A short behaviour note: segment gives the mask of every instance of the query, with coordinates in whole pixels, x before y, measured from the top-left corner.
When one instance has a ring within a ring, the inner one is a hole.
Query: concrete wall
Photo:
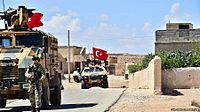
[[[135,72],[133,76],[132,74],[129,78],[129,88],[134,88],[145,89],[149,89],[153,92],[151,93],[158,94],[162,94],[161,87],[161,61],[160,57],[156,56],[153,60],[151,60],[147,68],[141,71]]]
[[[200,86],[200,67],[190,67],[186,68],[177,68],[169,70],[163,70],[162,73],[162,88],[165,89],[182,89],[195,88],[199,88]]]
[[[163,51],[176,51],[174,50],[188,51],[192,50],[197,46],[193,43],[199,42],[200,40],[200,29],[180,29],[176,30],[160,30],[156,31],[156,35],[155,50],[156,52]]]
[[[194,43],[196,42],[174,42],[172,43],[156,43],[155,51],[157,52],[162,51],[170,51],[168,52],[173,51],[177,51],[178,50],[187,52],[188,51],[194,50],[196,48],[197,44]]]

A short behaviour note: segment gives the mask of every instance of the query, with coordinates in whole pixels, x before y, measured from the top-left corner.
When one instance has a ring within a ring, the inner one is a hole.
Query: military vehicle
[[[26,80],[25,73],[27,69],[32,63],[32,57],[36,55],[41,58],[40,62],[45,69],[47,78],[42,82],[42,107],[45,108],[49,106],[49,104],[54,105],[61,105],[61,91],[62,87],[61,80],[61,75],[59,67],[58,51],[58,43],[57,39],[53,36],[44,32],[30,29],[27,27],[27,23],[28,19],[32,14],[33,9],[28,9],[22,5],[17,9],[9,9],[0,15],[0,18],[6,20],[6,26],[7,28],[0,30],[0,108],[5,108],[7,99],[28,99],[28,85]],[[24,21],[21,24],[20,21]]]
[[[98,62],[101,62],[96,60],[94,61],[88,62],[88,66],[84,67],[84,68],[81,73],[81,88],[84,89],[88,89],[92,87],[98,86],[103,88],[107,88],[109,87],[108,80],[108,73],[105,66],[103,66]]]
[[[98,86],[104,88],[108,88],[108,81],[107,72],[104,67],[100,66],[91,66],[89,67],[85,67],[82,72],[81,75],[82,79],[81,84],[81,88],[84,89],[89,89],[91,87]]]

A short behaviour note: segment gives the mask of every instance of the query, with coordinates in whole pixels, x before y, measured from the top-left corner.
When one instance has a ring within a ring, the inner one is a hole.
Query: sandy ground
[[[123,94],[116,104],[110,108],[109,112],[184,112],[197,112],[198,108],[194,106],[191,106],[191,101],[194,100],[198,100],[198,98],[200,102],[200,90],[198,89],[178,89],[173,92],[173,94],[169,95],[151,95],[149,91],[144,89],[127,89]]]

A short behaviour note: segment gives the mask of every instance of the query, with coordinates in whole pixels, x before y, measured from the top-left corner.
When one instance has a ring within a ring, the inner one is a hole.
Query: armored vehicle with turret
[[[0,18],[5,20],[5,29],[0,29],[0,108],[5,108],[7,99],[28,99],[28,84],[25,77],[25,73],[27,69],[32,63],[32,57],[36,55],[41,58],[40,62],[45,69],[46,74],[46,78],[42,84],[42,107],[47,107],[51,104],[52,105],[61,105],[61,88],[62,90],[61,77],[58,55],[58,43],[57,39],[53,36],[49,34],[42,32],[43,31],[32,30],[32,28],[29,28],[27,24],[29,20],[28,20],[33,14],[33,9],[28,9],[21,5],[18,9],[13,9],[11,8],[1,13]]]

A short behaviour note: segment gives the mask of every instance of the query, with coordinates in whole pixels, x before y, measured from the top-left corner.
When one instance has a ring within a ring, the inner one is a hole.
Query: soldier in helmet
[[[33,64],[29,66],[29,67],[25,75],[26,76],[28,80],[27,80],[30,86],[28,91],[29,93],[29,99],[31,104],[32,110],[34,112],[38,111],[38,112],[40,111],[41,103],[42,87],[42,80],[45,79],[45,70],[39,62],[40,62],[40,58],[37,56],[35,56],[31,59],[33,60]]]

